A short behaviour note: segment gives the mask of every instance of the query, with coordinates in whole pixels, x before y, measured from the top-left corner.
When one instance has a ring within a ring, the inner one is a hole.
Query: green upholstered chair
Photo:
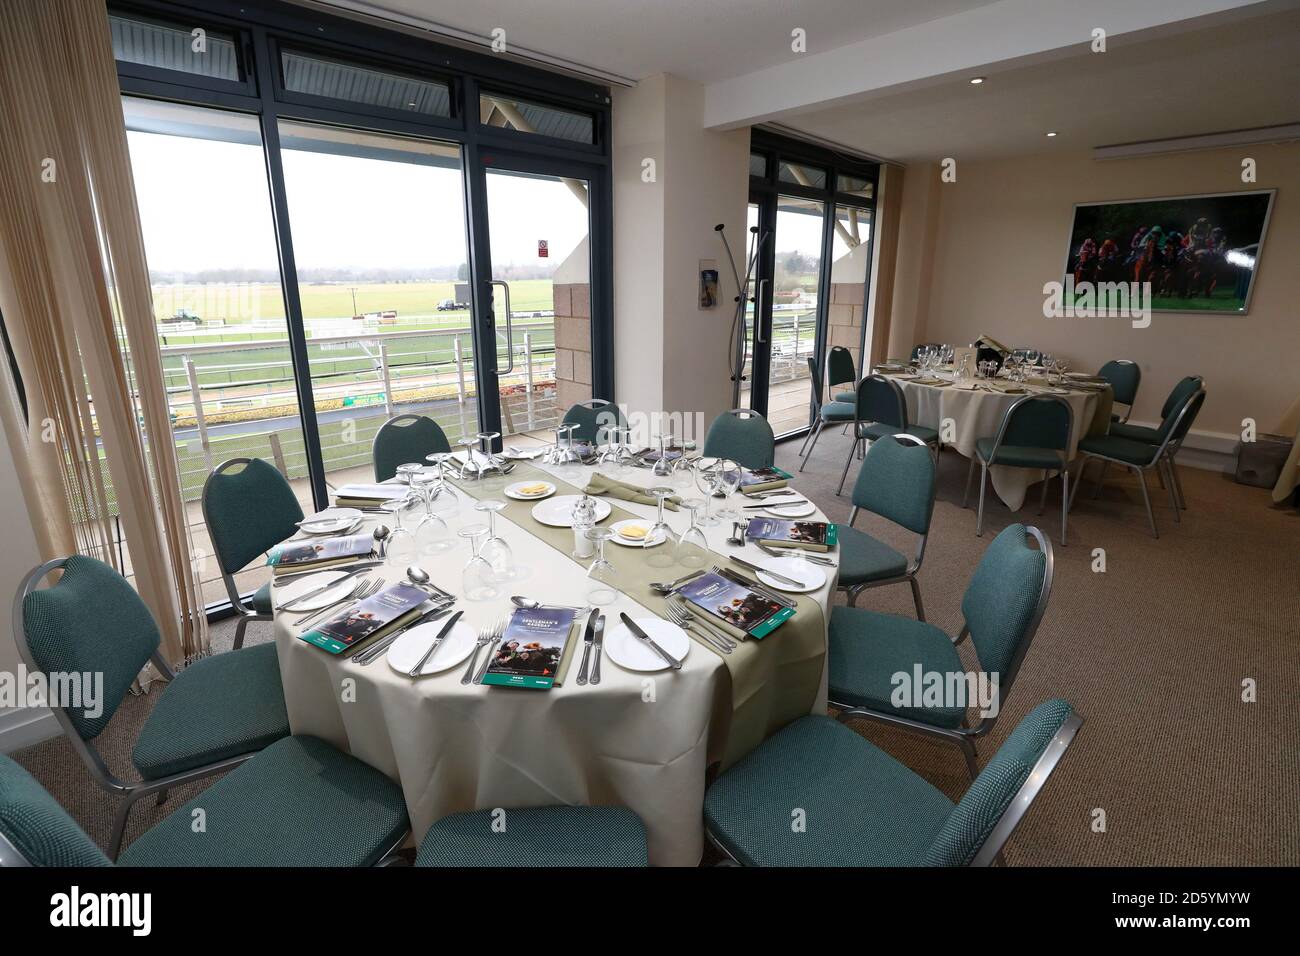
[[[139,867],[220,867],[277,866],[324,867],[367,866],[385,862],[410,833],[402,790],[379,772],[318,739],[304,736],[283,738],[238,767],[134,840],[119,857],[117,865]],[[0,865],[63,867],[109,866],[111,861],[26,770],[8,758],[0,757]],[[206,831],[196,835],[193,825],[196,810],[203,810]]]
[[[1136,362],[1121,359],[1109,361],[1102,366],[1098,373],[1099,377],[1104,378],[1112,387],[1113,401],[1126,407],[1122,417],[1112,412],[1112,421],[1119,423],[1127,422],[1135,402],[1141,378],[1141,368]]]
[[[242,648],[246,627],[252,621],[271,621],[273,612],[270,580],[256,590],[247,605],[239,592],[233,575],[274,546],[297,533],[297,523],[303,519],[303,511],[287,479],[270,463],[258,458],[233,458],[218,465],[207,478],[202,493],[202,511],[231,605],[239,615],[233,647]]]
[[[901,386],[892,379],[880,374],[873,374],[862,379],[857,386],[853,427],[854,441],[849,448],[837,493],[841,495],[849,467],[855,455],[863,453],[867,443],[889,435],[907,434],[918,438],[927,445],[933,444],[938,450],[939,436],[936,430],[928,427],[908,424],[907,405]]]
[[[716,416],[705,438],[702,456],[730,459],[749,469],[770,467],[774,464],[775,440],[771,427],[762,415],[750,409],[733,409]]]
[[[1052,545],[1038,528],[1011,524],[990,543],[964,594],[962,604],[964,624],[956,639],[929,623],[852,607],[833,607],[829,625],[828,698],[842,720],[865,718],[933,736],[961,747],[971,777],[977,773],[975,742],[993,728],[1047,607],[1053,579]],[[977,702],[946,698],[932,700],[915,687],[910,697],[900,695],[895,675],[904,674],[910,682],[917,670],[943,678],[946,689],[955,681],[968,692],[971,678],[997,687],[995,705],[982,712],[974,726],[967,726],[967,705],[975,708]],[[969,636],[979,664],[979,674],[968,676],[955,647]]]
[[[151,613],[132,587],[112,567],[87,556],[76,555],[42,564],[27,575],[15,599],[13,618],[16,643],[22,659],[34,671],[48,674],[102,674],[101,698],[95,708],[62,706],[51,708],[70,742],[100,787],[120,798],[114,821],[109,854],[116,859],[131,806],[138,798],[233,768],[258,751],[290,734],[275,645],[271,643],[200,659],[175,675],[159,652],[160,635]],[[128,783],[113,775],[92,743],[104,730],[142,669],[150,660],[168,682],[137,738],[131,759],[142,781]],[[63,574],[51,587],[40,588],[41,581],[56,569]]]
[[[1203,388],[1203,379],[1199,376],[1186,376],[1175,385],[1162,407],[1160,426],[1153,427],[1131,424],[1126,421],[1113,423],[1108,431],[1109,435],[1155,445],[1162,443],[1183,403],[1197,390]],[[1176,467],[1175,456],[1178,449],[1174,448],[1166,454],[1167,468],[1170,474],[1179,508],[1186,511],[1186,505]],[[1103,461],[1097,487],[1094,491],[1094,498],[1099,494],[1101,485],[1104,481],[1107,463]],[[1161,486],[1165,487],[1164,470],[1157,470],[1157,476]]]
[[[957,803],[865,738],[827,716],[805,716],[782,729],[721,775],[706,792],[704,813],[707,837],[735,862],[749,866],[989,866],[997,859],[1073,740],[1083,721],[1064,700],[1049,700],[1024,717]],[[807,826],[792,827],[792,813],[797,807]]]
[[[592,444],[607,444],[617,428],[627,425],[627,421],[618,405],[603,399],[595,399],[575,404],[564,415],[563,424],[574,424],[578,426],[573,433],[573,441],[578,442],[588,442]]]
[[[800,456],[804,463],[811,454],[822,431],[827,425],[846,424],[853,422],[856,397],[853,396],[850,401],[834,401],[828,403],[824,401],[824,384],[821,378],[820,369],[814,357],[810,356],[807,360],[810,374],[810,383],[812,391],[812,410],[814,417],[814,423],[800,450]]]
[[[1110,434],[1085,438],[1079,442],[1078,450],[1083,457],[1070,503],[1072,507],[1085,471],[1093,459],[1101,460],[1102,468],[1093,495],[1095,499],[1099,495],[1107,464],[1112,462],[1123,466],[1137,474],[1151,532],[1157,540],[1159,535],[1145,479],[1145,471],[1154,467],[1167,488],[1176,523],[1180,521],[1180,511],[1186,508],[1174,462],[1177,452],[1199,413],[1206,396],[1205,389],[1198,386],[1183,398],[1175,410],[1166,416],[1156,434],[1157,444],[1113,434],[1114,425]],[[1169,479],[1165,483],[1162,469],[1169,471]]]
[[[438,820],[429,828],[417,852],[416,867],[643,867],[649,865],[645,829],[639,817],[629,809],[618,807],[551,806],[504,810],[504,828],[495,827],[497,810],[457,813]]]
[[[936,494],[936,464],[925,444],[919,438],[905,434],[878,439],[867,451],[851,494],[853,506],[847,525],[840,526],[838,587],[847,592],[850,607],[855,605],[859,594],[867,588],[905,582],[910,583],[918,620],[925,621],[924,609],[916,576],[923,560]],[[919,541],[915,557],[911,562],[902,554],[887,544],[852,527],[861,509],[878,515],[918,535]]]
[[[441,426],[433,419],[426,416],[414,414],[402,414],[387,420],[376,432],[372,446],[372,453],[375,482],[385,482],[396,476],[398,465],[410,463],[424,464],[428,455],[436,453],[446,453],[451,451],[450,443]]]
[[[988,471],[991,466],[1016,467],[1041,470],[1043,475],[1039,514],[1043,514],[1051,473],[1059,473],[1062,482],[1061,543],[1066,545],[1069,493],[1068,447],[1073,427],[1073,408],[1062,396],[1038,395],[1021,397],[1007,409],[996,436],[978,439],[970,463],[962,507],[968,507],[971,481],[977,460],[981,470],[976,532],[981,537]]]
[[[857,380],[856,368],[852,353],[847,347],[835,346],[828,351],[828,365],[827,386],[833,390],[840,385],[841,390],[833,392],[833,401],[853,404],[856,399],[855,389]],[[849,389],[843,389],[846,384]]]

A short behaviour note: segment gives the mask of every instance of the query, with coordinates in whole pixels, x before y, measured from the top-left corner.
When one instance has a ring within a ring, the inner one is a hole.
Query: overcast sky
[[[398,162],[285,149],[283,157],[296,262],[301,269],[329,267],[412,268],[453,265],[466,261],[466,239],[460,176],[457,170]],[[149,265],[156,273],[207,269],[275,269],[277,265],[268,186],[261,147],[213,140],[131,131],[129,141]],[[490,221],[493,261],[499,264],[548,264],[536,256],[538,239],[549,241],[549,264],[558,265],[586,234],[587,212],[563,182],[490,175]]]

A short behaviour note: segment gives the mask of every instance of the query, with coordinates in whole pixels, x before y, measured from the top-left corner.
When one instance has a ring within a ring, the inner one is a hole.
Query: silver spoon
[[[406,571],[407,576],[410,581],[417,586],[422,586],[428,584],[430,577],[428,573],[418,566],[409,566]]]
[[[585,611],[589,609],[588,607],[579,607],[567,605],[551,603],[544,604],[535,600],[516,595],[510,598],[511,602],[517,607],[523,609],[533,610],[545,607],[571,609],[577,611]]]
[[[384,557],[386,541],[391,533],[390,529],[385,525],[381,524],[374,529],[373,536],[376,542],[375,549],[375,553],[380,557]]]
[[[650,587],[657,592],[664,594],[671,593],[674,589],[687,581],[706,572],[702,570],[697,570],[684,575],[669,583],[657,582],[651,582]]]
[[[744,546],[746,542],[742,532],[741,531],[741,522],[733,522],[733,528],[731,536],[727,539],[727,543],[734,546]]]

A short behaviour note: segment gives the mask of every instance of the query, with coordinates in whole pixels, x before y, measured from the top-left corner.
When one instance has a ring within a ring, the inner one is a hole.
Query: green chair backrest
[[[821,377],[819,365],[814,356],[809,356],[807,360],[809,371],[809,375],[812,391],[813,403],[819,410],[824,402],[824,383]]]
[[[1104,364],[1098,372],[1099,376],[1106,379],[1112,387],[1115,402],[1130,406],[1134,405],[1141,377],[1141,367],[1135,362],[1124,360],[1112,360]]]
[[[830,385],[838,385],[855,382],[857,377],[855,365],[852,353],[846,348],[842,346],[837,346],[830,349],[828,357],[828,380]]]
[[[1206,393],[1203,389],[1199,389],[1187,399],[1185,413],[1179,421],[1177,412],[1173,417],[1168,435],[1170,441],[1181,442],[1190,430],[1201,408],[1206,397]]]
[[[109,859],[47,791],[22,767],[8,757],[0,756],[0,834],[29,865],[44,867],[105,867],[113,865]],[[0,847],[0,857],[6,855]]]
[[[717,416],[711,425],[702,450],[702,456],[730,459],[749,469],[770,467],[774,464],[775,440],[771,427],[759,413],[746,409],[736,409]]]
[[[626,420],[619,406],[604,400],[593,400],[589,402],[575,404],[564,414],[563,423],[579,425],[573,434],[575,442],[606,443],[614,439],[605,429],[626,425]]]
[[[395,476],[397,467],[402,464],[413,463],[425,464],[426,455],[451,451],[450,443],[440,425],[433,419],[423,415],[405,414],[397,416],[385,422],[376,433],[372,449],[375,478],[377,482],[387,481]]]
[[[34,664],[46,675],[102,674],[101,699],[92,706],[64,707],[64,712],[83,741],[93,739],[105,728],[139,673],[160,645],[160,634],[151,613],[132,586],[116,570],[101,561],[82,555],[72,555],[65,560],[61,578],[51,587],[32,590],[22,598],[21,615],[23,634]]]
[[[211,541],[223,573],[233,574],[275,545],[296,533],[296,523],[304,518],[302,509],[288,481],[273,465],[261,459],[233,459],[219,465],[208,478],[203,491],[203,510]]]
[[[998,676],[1003,692],[1009,687],[1017,663],[1033,636],[1050,592],[1051,545],[1044,537],[1039,539],[1041,551],[1029,546],[1026,526],[1017,523],[1007,527],[988,546],[963,596],[962,611],[982,669]]]
[[[936,465],[928,447],[910,442],[901,442],[891,437],[874,442],[867,451],[852,492],[852,505],[870,511],[918,534],[928,534],[936,495]]]
[[[898,385],[882,375],[874,374],[861,379],[857,387],[856,417],[859,421],[885,424],[903,431],[907,428],[906,402]]]
[[[1042,703],[1023,718],[952,810],[927,852],[924,863],[933,866],[965,866],[971,863],[1017,795],[1037,763],[1074,711],[1064,700],[1054,699]]]
[[[1016,401],[1008,408],[1002,434],[1002,445],[1063,450],[1068,449],[1072,420],[1071,406],[1065,401],[1055,396],[1028,396]]]
[[[1183,406],[1195,393],[1202,388],[1203,382],[1201,376],[1188,376],[1179,381],[1171,392],[1161,410],[1162,422],[1158,430],[1158,442],[1163,442],[1174,426],[1179,411]]]

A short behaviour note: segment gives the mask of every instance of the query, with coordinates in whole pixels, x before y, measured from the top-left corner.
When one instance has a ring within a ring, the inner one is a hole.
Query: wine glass
[[[560,436],[561,448],[558,472],[566,481],[573,482],[579,479],[582,474],[582,460],[574,448],[573,441],[574,432],[580,427],[575,423],[560,425],[556,432]]]
[[[694,486],[695,479],[693,474],[694,464],[683,455],[673,463],[672,472],[668,483],[679,493],[691,490]]]
[[[472,601],[486,601],[495,598],[498,594],[496,575],[489,561],[480,554],[481,544],[490,532],[487,524],[472,524],[461,529],[457,534],[470,541],[472,553],[462,572],[462,590],[466,599]]]
[[[659,441],[659,456],[652,470],[652,475],[657,479],[671,479],[675,464],[668,459],[668,450],[676,440],[675,436],[660,432]]]
[[[717,516],[731,522],[739,519],[739,510],[732,504],[733,496],[740,485],[743,475],[742,467],[735,461],[723,459],[717,463],[719,470],[720,489],[724,496],[724,503]]]
[[[698,512],[704,505],[704,500],[700,498],[692,498],[682,501],[682,507],[690,511],[690,524],[677,539],[674,549],[674,558],[678,564],[692,569],[701,567],[710,559],[707,540],[703,531],[697,523]]]
[[[385,548],[385,557],[389,564],[402,565],[410,563],[416,555],[418,550],[413,529],[405,525],[406,518],[417,518],[418,500],[414,494],[409,493],[403,497],[388,500],[381,505],[381,509],[392,517],[393,524]]]
[[[500,433],[484,432],[479,432],[475,437],[478,441],[480,445],[480,449],[487,463],[487,468],[499,468],[501,465],[501,460],[492,452],[492,445],[496,439],[501,438]]]
[[[508,543],[495,532],[495,518],[497,513],[507,506],[502,500],[482,500],[475,505],[475,510],[488,513],[488,537],[482,544],[479,553],[490,565],[498,580],[507,580],[514,575],[515,569],[512,551]]]
[[[665,519],[665,500],[675,494],[671,487],[660,486],[649,489],[647,493],[657,499],[657,519],[646,539],[647,544],[656,541],[663,541],[665,546],[654,548],[647,559],[647,563],[654,567],[662,568],[671,566],[674,562],[674,556],[667,544],[673,537],[672,529]]]
[[[413,462],[398,465],[395,470],[396,475],[408,488],[412,487],[414,477],[422,473],[424,469],[422,465]]]
[[[419,496],[424,506],[424,514],[419,517],[414,529],[418,553],[424,555],[441,552],[452,547],[451,531],[446,519],[433,509],[433,500],[442,493],[442,481],[439,475],[430,473],[423,473],[413,478],[413,489]]]
[[[618,590],[616,586],[616,569],[606,558],[606,541],[615,534],[609,527],[592,527],[586,531],[586,536],[596,544],[596,558],[589,568],[587,574],[587,589],[586,598],[589,603],[595,606],[603,606],[611,603],[618,598]]]
[[[482,465],[475,456],[475,447],[478,441],[474,438],[466,438],[457,443],[463,448],[465,457],[460,470],[460,475],[463,480],[480,479],[483,475]]]
[[[718,525],[721,521],[718,517],[711,514],[710,504],[713,496],[722,486],[722,474],[721,461],[717,458],[705,463],[701,461],[697,461],[694,471],[696,486],[704,497],[703,515],[697,521],[703,527],[710,527]]]

